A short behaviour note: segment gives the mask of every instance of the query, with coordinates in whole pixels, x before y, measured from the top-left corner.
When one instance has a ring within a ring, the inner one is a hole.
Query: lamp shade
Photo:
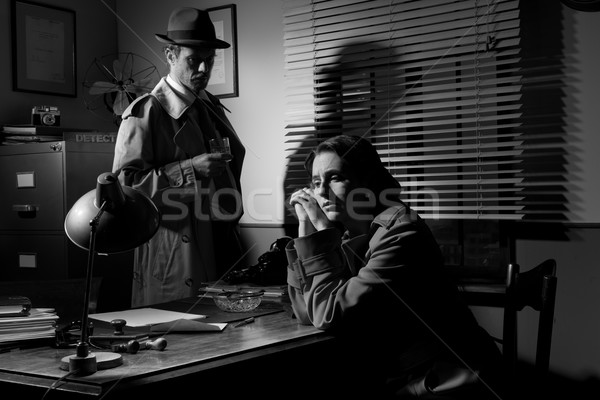
[[[156,206],[145,193],[127,186],[122,186],[114,173],[104,173],[98,176],[96,189],[85,194],[75,203],[66,216],[64,225],[65,231],[70,240],[80,248],[89,250],[91,233],[90,228],[92,219],[98,218],[97,222],[94,252],[108,254],[124,252],[132,249],[151,239],[158,229],[160,221],[160,213]],[[100,212],[104,204],[104,211]]]

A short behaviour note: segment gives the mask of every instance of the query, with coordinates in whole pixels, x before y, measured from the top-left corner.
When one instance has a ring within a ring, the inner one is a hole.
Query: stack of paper
[[[51,338],[55,337],[55,330],[56,322],[59,318],[53,309],[42,309],[34,308],[29,311],[29,315],[18,317],[4,317],[0,318],[0,345],[16,342],[20,342],[34,339]]]

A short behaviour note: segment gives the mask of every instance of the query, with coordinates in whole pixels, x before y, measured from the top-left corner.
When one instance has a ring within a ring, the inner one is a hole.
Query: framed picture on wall
[[[13,66],[13,90],[72,97],[77,95],[76,75],[75,12],[67,9],[19,0],[12,0],[12,44]]]
[[[217,38],[223,40],[231,45],[228,49],[216,49],[215,61],[207,90],[218,98],[238,97],[238,76],[237,51],[236,4],[221,6],[222,7],[208,8],[207,10],[214,25]]]

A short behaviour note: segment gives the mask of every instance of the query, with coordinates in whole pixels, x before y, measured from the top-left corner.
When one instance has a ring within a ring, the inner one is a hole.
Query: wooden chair
[[[547,259],[536,267],[525,272],[520,272],[519,264],[509,264],[508,268],[503,323],[503,335],[502,342],[504,359],[509,372],[515,373],[517,367],[518,357],[517,314],[527,306],[539,312],[535,361],[535,369],[541,377],[548,372],[551,348],[557,281],[556,272],[556,263],[554,259]]]
[[[518,312],[528,306],[537,311],[539,316],[537,327],[537,338],[534,369],[535,373],[535,380],[543,378],[548,374],[551,348],[557,281],[556,272],[556,263],[554,259],[548,259],[535,267],[522,273],[518,264],[509,264],[507,267],[506,284],[468,283],[459,283],[459,288],[465,295],[466,300],[469,305],[503,307],[503,325],[501,338],[494,338],[501,346],[508,379],[512,384],[512,390],[516,390],[517,381],[530,378],[517,376],[519,363],[518,354]]]

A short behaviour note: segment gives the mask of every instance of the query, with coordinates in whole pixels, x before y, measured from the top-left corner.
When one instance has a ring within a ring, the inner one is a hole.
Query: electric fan
[[[110,117],[118,126],[121,121],[121,116],[129,104],[137,97],[152,90],[161,77],[155,65],[143,57],[129,52],[127,53],[114,53],[94,59],[88,68],[83,83],[83,97],[87,109],[103,118]]]

